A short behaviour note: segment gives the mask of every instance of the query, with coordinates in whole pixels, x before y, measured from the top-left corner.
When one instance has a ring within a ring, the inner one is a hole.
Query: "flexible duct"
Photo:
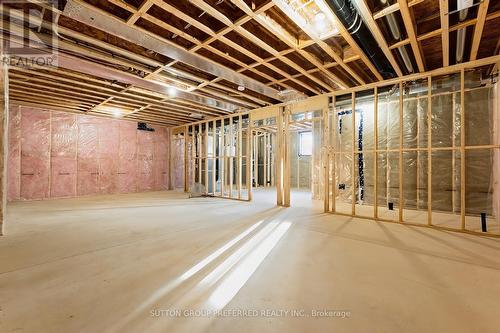
[[[367,26],[364,23],[361,17],[351,1],[352,0],[326,0],[326,2],[339,19],[342,24],[346,27],[348,31],[366,55],[371,61],[379,72],[386,78],[395,76],[394,70],[385,57]]]

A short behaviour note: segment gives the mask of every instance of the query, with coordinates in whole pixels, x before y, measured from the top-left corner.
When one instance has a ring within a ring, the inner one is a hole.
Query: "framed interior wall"
[[[250,124],[252,131],[252,150],[253,154],[252,163],[252,173],[251,180],[254,187],[276,187],[276,200],[278,207],[286,204],[284,193],[285,180],[283,176],[285,163],[284,161],[283,138],[285,127],[283,123],[284,118],[283,116],[284,108],[277,106],[271,106],[259,109],[250,111]]]
[[[251,161],[262,156],[254,153],[254,135],[261,135],[259,127],[272,127],[274,181],[277,191],[277,205],[290,206],[290,130],[302,121],[294,118],[298,114],[312,112],[319,126],[314,130],[323,133],[315,137],[321,142],[315,144],[314,175],[321,175],[312,188],[324,201],[324,211],[343,215],[478,234],[500,235],[500,130],[500,90],[496,75],[478,75],[478,68],[489,73],[497,72],[500,55],[467,63],[459,64],[424,73],[419,73],[338,91],[323,95],[253,110],[249,112],[198,122],[184,126],[186,135],[185,146],[187,187],[191,189],[197,184],[203,184],[205,194],[223,197],[242,197],[224,189],[235,185],[234,180],[240,177],[234,166],[242,162],[242,179],[246,179],[245,189],[248,193],[245,200],[251,200],[253,177],[263,172],[259,162]],[[239,129],[239,121],[234,120],[241,115],[249,121]],[[209,145],[208,133],[214,133]],[[238,149],[234,143],[243,140]],[[215,149],[208,148],[215,143]]]
[[[325,211],[343,215],[476,233],[500,234],[500,222],[498,211],[499,138],[498,133],[498,84],[494,76],[484,77],[477,70],[463,68],[458,71],[435,76],[429,75],[362,90],[358,89],[331,96],[326,129],[330,143],[326,149],[326,171]]]
[[[251,129],[248,113],[239,113],[234,115],[196,122],[185,126],[185,161],[186,189],[192,197],[208,196],[247,201],[251,199],[251,174],[250,170],[251,160]]]
[[[187,165],[187,155],[185,151],[186,146],[185,142],[186,132],[186,126],[172,128],[171,132],[170,147],[170,162],[171,169],[170,178],[170,190],[182,190],[187,192],[188,185],[187,176],[185,172],[185,165]]]
[[[318,96],[313,98],[290,105],[288,117],[288,146],[290,150],[290,155],[289,159],[290,167],[290,187],[301,188],[301,186],[310,189],[311,193],[312,199],[319,200],[323,199],[324,193],[324,170],[326,142],[324,139],[324,115],[328,110],[328,102],[329,98],[326,96]],[[301,142],[297,137],[304,132],[312,132],[313,148],[311,156],[300,156],[297,145]],[[309,184],[304,184],[304,177]],[[309,174],[304,176],[305,171]]]

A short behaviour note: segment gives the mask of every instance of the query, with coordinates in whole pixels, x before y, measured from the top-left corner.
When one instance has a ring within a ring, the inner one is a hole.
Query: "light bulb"
[[[318,12],[314,17],[314,27],[319,34],[326,32],[327,28],[326,15],[322,12]]]
[[[168,88],[168,93],[171,97],[175,97],[177,94],[177,89],[174,87],[172,86]]]

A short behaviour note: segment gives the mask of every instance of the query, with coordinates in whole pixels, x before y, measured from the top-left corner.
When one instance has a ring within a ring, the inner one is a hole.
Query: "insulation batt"
[[[169,189],[169,128],[154,126],[155,132],[138,131],[136,122],[83,115],[77,115],[30,107],[13,105],[10,109],[8,200],[34,200],[83,196],[84,195],[126,193]]]

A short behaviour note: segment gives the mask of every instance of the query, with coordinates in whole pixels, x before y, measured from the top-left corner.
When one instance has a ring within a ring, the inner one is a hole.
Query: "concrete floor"
[[[187,198],[183,193],[169,192],[106,196],[38,202],[19,202],[8,206],[7,236],[0,238],[0,332],[230,332],[236,329],[240,332],[440,332],[497,332],[500,314],[500,240],[387,223],[321,214],[321,203],[311,203],[306,192],[292,194],[293,208],[275,208],[271,191],[257,190],[254,202],[249,203],[223,199]]]

